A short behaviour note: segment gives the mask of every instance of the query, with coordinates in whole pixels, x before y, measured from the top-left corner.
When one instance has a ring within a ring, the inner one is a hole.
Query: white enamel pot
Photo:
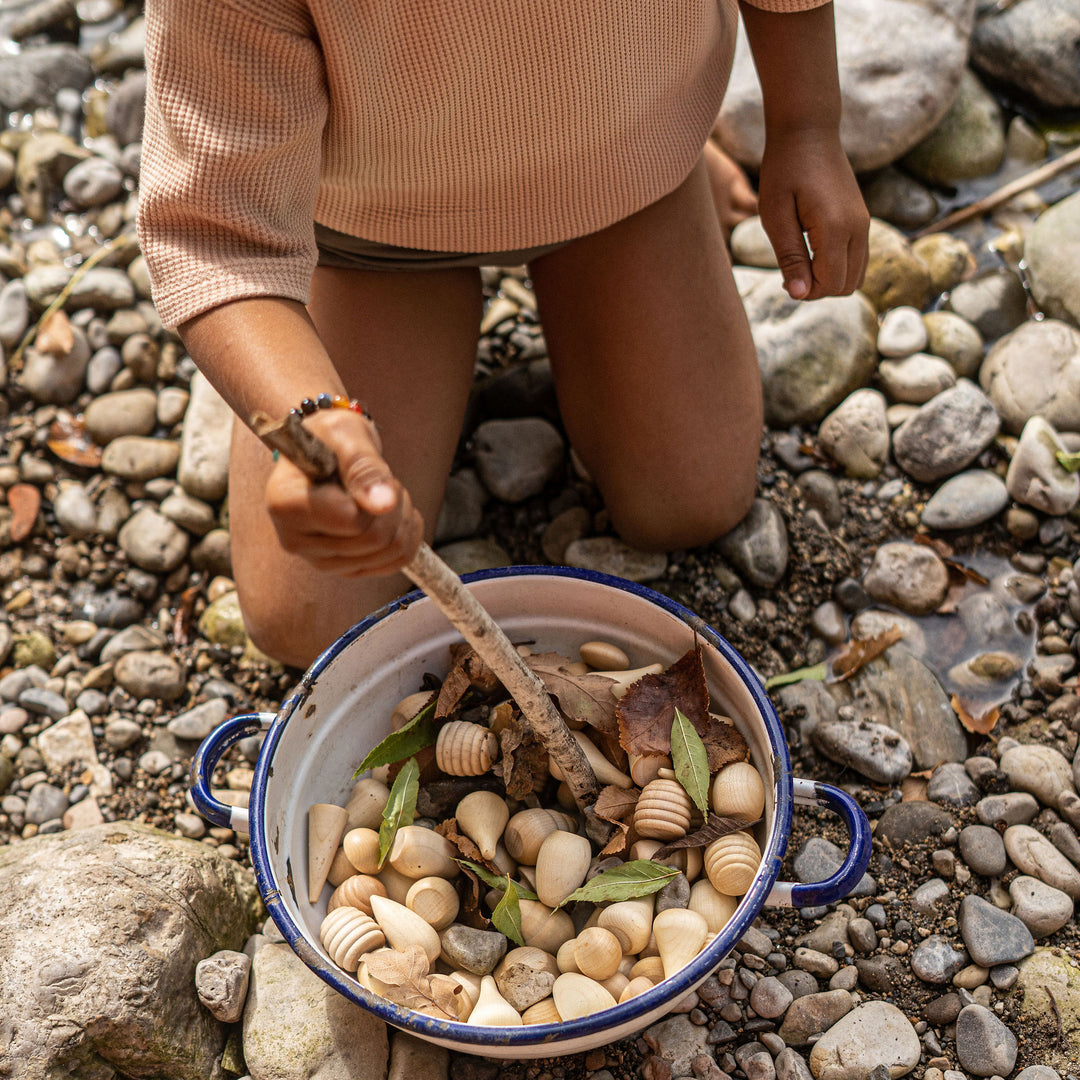
[[[260,892],[275,923],[300,958],[335,990],[393,1025],[442,1046],[490,1057],[517,1058],[577,1053],[632,1035],[659,1018],[717,968],[766,905],[817,906],[844,898],[864,873],[870,856],[870,830],[866,817],[852,798],[832,785],[793,778],[783,730],[758,678],[722,636],[687,609],[651,589],[611,576],[564,568],[514,567],[467,576],[466,584],[513,641],[528,641],[536,651],[556,650],[574,656],[580,643],[600,639],[619,645],[636,666],[657,661],[667,666],[699,641],[713,703],[736,722],[766,783],[766,808],[757,835],[764,856],[758,873],[730,922],[690,964],[649,991],[602,1013],[564,1023],[505,1028],[445,1022],[398,1006],[372,994],[331,961],[318,940],[330,887],[314,906],[306,900],[306,820],[312,803],[346,803],[354,770],[369,749],[389,732],[392,706],[419,688],[424,672],[446,673],[449,646],[460,637],[433,603],[417,592],[389,605],[353,627],[318,658],[277,713],[241,715],[224,723],[202,743],[192,764],[192,801],[210,821],[250,834],[251,855]],[[851,843],[841,868],[824,883],[802,884],[777,881],[790,834],[793,804],[825,806],[843,818]],[[248,810],[227,806],[211,794],[210,781],[216,764],[231,744],[268,728],[255,768]]]

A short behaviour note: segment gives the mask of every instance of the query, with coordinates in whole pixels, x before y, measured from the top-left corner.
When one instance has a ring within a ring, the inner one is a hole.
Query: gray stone
[[[166,726],[167,730],[180,739],[192,741],[202,741],[230,714],[231,706],[224,697],[206,701],[174,717]]]
[[[831,990],[797,997],[788,1009],[777,1035],[789,1046],[802,1046],[807,1044],[814,1035],[827,1031],[854,1007],[852,995],[847,990]]]
[[[200,960],[196,966],[195,983],[199,999],[219,1021],[228,1024],[236,1023],[243,1015],[251,968],[251,958],[244,953],[233,950],[220,950],[211,956]]]
[[[986,176],[999,169],[1005,150],[1005,128],[1001,109],[997,102],[970,70],[964,69],[957,93],[948,111],[932,132],[917,144],[903,159],[903,166],[917,177],[937,187],[948,186],[954,182]]]
[[[133,286],[124,271],[116,268],[95,266],[77,279],[73,285],[68,305],[72,309],[87,307],[106,312],[131,307],[135,301]],[[34,303],[45,306],[54,302],[65,288],[72,284],[73,270],[57,264],[48,264],[31,268],[24,277],[28,295]]]
[[[887,167],[876,174],[862,189],[866,206],[873,218],[882,220],[900,229],[916,229],[928,224],[939,215],[938,199],[924,185],[893,167]]]
[[[6,110],[32,110],[52,107],[57,92],[63,88],[71,88],[81,91],[89,85],[94,75],[89,62],[79,49],[69,44],[45,44],[7,55],[0,74],[0,105]]]
[[[28,347],[24,355],[24,365],[19,377],[20,385],[38,402],[44,404],[70,404],[83,389],[90,351],[85,335],[76,326],[73,330],[73,346],[61,355],[43,351],[33,346]]]
[[[948,308],[975,326],[985,341],[995,341],[1027,322],[1027,294],[1017,275],[1009,270],[996,271],[959,283],[951,292],[948,299]]]
[[[1000,822],[1007,826],[1018,824],[1026,824],[1034,819],[1040,807],[1036,799],[1028,793],[1010,792],[999,795],[986,796],[976,804],[976,813],[980,822],[985,825],[995,826]]]
[[[148,698],[159,701],[174,701],[187,689],[184,668],[170,656],[162,652],[135,652],[124,654],[115,664],[114,676],[118,684],[138,699]]]
[[[95,351],[91,357],[87,368],[86,379],[87,389],[94,394],[101,394],[108,390],[113,380],[123,367],[122,359],[119,351],[111,346],[105,346]]]
[[[63,695],[42,687],[30,687],[18,695],[18,704],[33,714],[48,716],[55,720],[67,715],[70,709]]]
[[[1038,217],[1025,242],[1024,255],[1033,294],[1041,309],[1049,316],[1080,325],[1080,272],[1077,267],[1080,256],[1080,194],[1074,194],[1047,209]]]
[[[286,944],[269,943],[262,935],[250,938],[244,950],[252,959],[250,982],[243,1018],[243,1051],[249,1074],[269,1080],[385,1080],[388,1053],[387,1026],[372,1013],[344,997],[316,976]]]
[[[878,368],[878,378],[886,395],[892,402],[922,405],[941,392],[954,386],[956,382],[956,373],[948,362],[938,357],[925,353],[917,353],[900,359],[882,361]]]
[[[955,948],[949,938],[938,934],[932,934],[917,945],[911,954],[911,970],[921,980],[932,985],[940,985],[948,983],[967,964],[967,956],[965,952]]]
[[[924,615],[936,610],[944,600],[948,587],[948,571],[942,560],[930,547],[899,542],[880,545],[875,554],[873,561],[863,580],[863,584],[869,594],[880,602],[890,604],[909,614]]]
[[[893,452],[900,467],[919,482],[930,482],[950,476],[967,467],[993,440],[999,431],[1000,422],[991,400],[967,379],[959,379],[956,385],[932,398],[893,433]]]
[[[959,910],[959,924],[962,937],[973,962],[987,968],[1002,964],[1014,963],[1031,954],[1035,946],[1031,933],[1021,920],[989,903],[978,896],[971,894],[964,897]]]
[[[123,174],[115,164],[102,157],[92,157],[76,164],[65,176],[63,182],[64,192],[76,205],[80,210],[102,205],[115,199],[123,189]]]
[[[737,223],[731,231],[730,244],[733,262],[738,265],[769,269],[779,268],[775,252],[762,224],[760,216],[754,215]]]
[[[1051,318],[1040,321],[1028,321],[996,343],[989,351],[979,373],[980,383],[994,405],[1006,430],[1018,435],[1031,417],[1039,415],[1057,431],[1080,431],[1080,330],[1060,320]]]
[[[948,803],[955,805],[972,805],[979,799],[979,790],[968,775],[960,762],[944,762],[934,770],[927,787],[927,797],[930,801]]]
[[[1028,825],[1019,824],[1009,826],[1005,832],[1004,839],[1007,853],[1013,862],[1021,871],[1065,892],[1075,901],[1080,899],[1080,872],[1038,831]]]
[[[214,528],[217,518],[214,508],[209,504],[193,497],[179,488],[162,501],[159,508],[161,514],[189,532],[202,537]]]
[[[750,511],[741,523],[719,540],[717,548],[747,582],[760,588],[773,588],[786,572],[789,551],[786,525],[778,509],[766,499],[759,498],[754,500]]]
[[[149,436],[154,429],[156,419],[157,397],[152,389],[140,387],[134,389],[105,394],[93,400],[86,408],[84,418],[87,434],[99,444],[104,445],[121,436]]]
[[[949,896],[949,888],[943,879],[934,877],[922,884],[912,893],[912,909],[918,913],[931,916],[935,911]]]
[[[1075,506],[1080,495],[1080,475],[1065,469],[1056,456],[1066,450],[1055,429],[1042,416],[1033,416],[1026,422],[1010,463],[1006,478],[1006,486],[1013,499],[1048,514],[1061,516],[1067,513]]]
[[[39,782],[32,787],[26,802],[25,816],[28,823],[39,825],[47,821],[61,818],[70,805],[68,798],[62,789],[45,782]]]
[[[878,636],[893,628],[899,630],[901,634],[900,644],[913,656],[923,656],[926,651],[926,637],[918,620],[895,611],[870,608],[859,612],[853,617],[851,625],[851,637],[860,640],[868,640]]]
[[[1034,1065],[1026,1068],[1017,1073],[1016,1080],[1061,1080],[1061,1076],[1056,1070],[1046,1066]]]
[[[775,1019],[783,1015],[794,999],[792,993],[774,977],[767,977],[759,980],[751,990],[749,1000],[751,1006],[758,1015],[770,1019]]]
[[[975,7],[973,0],[934,4],[932,8],[905,0],[845,3],[837,12],[836,21],[843,104],[841,135],[845,151],[857,172],[869,172],[891,163],[931,131],[946,112],[955,95],[964,66]],[[744,33],[740,30],[734,67],[718,121],[720,140],[742,163],[758,169],[764,147],[764,119],[761,93]],[[882,55],[891,58],[887,65],[881,63]]]
[[[508,502],[520,502],[540,493],[562,470],[565,454],[562,438],[551,423],[537,416],[519,419],[486,421],[477,428],[473,436],[474,455],[479,475],[485,486],[494,496]]]
[[[452,964],[476,975],[490,974],[505,954],[507,947],[507,938],[496,931],[485,931],[459,924],[452,924],[440,933],[443,951]]]
[[[810,469],[799,476],[795,484],[808,508],[818,510],[826,524],[832,528],[838,527],[843,521],[843,510],[837,481],[828,473],[820,469]]]
[[[997,474],[988,470],[969,470],[951,477],[938,489],[927,503],[921,515],[922,523],[930,528],[949,530],[972,528],[993,518],[1008,506],[1009,494],[1006,485]]]
[[[776,701],[785,710],[800,708],[804,711],[803,717],[798,721],[800,736],[805,741],[810,737],[815,727],[820,723],[837,720],[837,703],[824,685],[816,680],[805,680],[799,683],[779,688],[774,691]]]
[[[893,785],[910,774],[912,767],[912,752],[904,738],[890,727],[863,720],[856,722],[841,721],[817,726],[813,734],[814,745],[825,756],[838,763],[852,768],[872,782]]]
[[[185,417],[177,475],[181,485],[189,495],[214,503],[224,497],[228,483],[228,468],[232,421],[232,412],[228,405],[201,373],[196,373],[191,382],[191,397]]]
[[[939,836],[953,826],[952,818],[948,813],[931,803],[918,801],[894,803],[881,815],[875,835],[876,839],[889,844],[896,850],[912,843],[925,844],[930,837]]]
[[[882,1067],[885,1077],[903,1077],[918,1064],[922,1048],[917,1034],[911,1022],[895,1005],[881,1001],[872,1001],[861,1005],[845,1015],[815,1043],[810,1054],[810,1069],[816,1080],[868,1080]]]
[[[966,864],[975,872],[986,877],[997,877],[1004,872],[1007,860],[1004,844],[1001,835],[997,830],[985,825],[974,824],[963,827],[959,835],[959,845],[961,854]]]
[[[1009,893],[1013,901],[1012,914],[1026,926],[1034,938],[1041,938],[1052,934],[1063,927],[1073,918],[1074,902],[1065,892],[1028,875],[1019,875],[1009,884]]]
[[[957,606],[957,611],[970,641],[977,646],[1005,646],[1010,643],[1016,632],[1012,617],[1007,607],[995,593],[988,590],[981,590],[963,598]]]
[[[101,465],[103,471],[126,481],[144,482],[155,478],[173,476],[180,456],[180,446],[176,441],[134,436],[120,436],[109,443],[103,451]]]
[[[1008,775],[1011,786],[1016,790],[1030,792],[1045,805],[1056,808],[1060,805],[1061,796],[1066,792],[1075,792],[1072,774],[1072,767],[1068,759],[1054,747],[1038,744],[1021,744],[1006,750],[1001,756],[999,768]]]
[[[30,310],[25,286],[20,277],[5,283],[0,290],[0,344],[4,349],[13,350],[24,335],[29,325]]]
[[[97,516],[96,510],[85,487],[78,483],[67,483],[62,486],[53,504],[53,511],[62,530],[66,535],[76,539],[90,536],[95,532]]]
[[[847,475],[858,478],[872,478],[878,476],[888,459],[890,440],[890,431],[886,417],[885,400],[877,390],[861,389],[853,392],[823,420],[819,428],[818,438],[821,448],[843,467]]]
[[[952,365],[958,376],[975,379],[983,360],[985,349],[983,340],[977,328],[956,313],[943,310],[925,313],[922,317],[928,336],[926,351],[944,359]]]
[[[155,510],[148,507],[138,511],[124,524],[119,533],[119,544],[130,560],[138,567],[156,573],[167,573],[175,569],[184,559],[188,551],[189,541],[187,534],[174,523]]]
[[[0,965],[6,974],[0,985],[0,1035],[16,1077],[144,1075],[170,1080],[226,1080],[220,1061],[227,1031],[198,1001],[192,977],[197,961],[221,949],[239,947],[253,926],[260,903],[252,874],[206,846],[140,825],[116,823],[34,838],[0,849]]]
[[[145,111],[146,75],[145,71],[134,70],[126,73],[120,82],[110,87],[105,113],[105,119],[108,129],[119,145],[124,146],[142,141]]]
[[[121,630],[115,634],[106,642],[99,655],[100,661],[104,663],[113,661],[130,652],[163,650],[167,644],[165,636],[152,627],[140,625],[132,625]]]
[[[446,1048],[418,1038],[398,1029],[390,1029],[390,1060],[387,1080],[447,1080],[449,1073],[449,1052]]]
[[[692,1072],[690,1062],[697,1056],[707,1052],[708,1027],[695,1025],[684,1015],[678,1015],[653,1024],[643,1032],[643,1037],[654,1052],[671,1065],[670,1073],[673,1077],[690,1076]]]
[[[934,768],[943,761],[963,761],[967,755],[967,739],[947,696],[932,671],[902,646],[892,645],[881,657],[871,661],[845,683],[831,684],[827,689],[839,705],[851,704],[855,711],[855,718],[886,724],[901,734],[911,748],[916,769]]]
[[[633,581],[646,582],[662,577],[666,571],[668,562],[666,554],[656,552],[645,552],[631,547],[616,537],[592,537],[572,541],[564,551],[564,560],[566,565],[619,576]]]
[[[439,544],[472,536],[479,530],[483,515],[483,510],[487,495],[475,471],[471,469],[462,469],[449,477],[436,529],[435,540]]]
[[[859,293],[846,297],[829,297],[808,305],[791,299],[783,289],[782,274],[778,271],[737,269],[736,282],[749,318],[762,375],[765,404],[765,418],[770,427],[781,428],[794,424],[818,422],[848,395],[869,381],[877,359],[876,344],[877,324],[873,309]]]
[[[847,853],[830,841],[822,837],[811,837],[800,848],[794,860],[794,870],[796,878],[803,883],[823,881],[838,872],[844,861]],[[851,891],[852,896],[872,896],[876,890],[876,882],[869,874],[865,874]],[[814,938],[800,939],[809,942]]]
[[[989,1008],[973,1003],[961,1010],[956,1022],[956,1047],[960,1064],[966,1071],[980,1077],[1007,1076],[1012,1070],[1015,1064],[1018,1046],[1016,1036]]]
[[[1046,0],[1037,0],[1032,4],[1014,5],[991,11],[976,23],[971,43],[973,65],[996,81],[1008,83],[1048,107],[1080,108],[1080,77],[1074,45],[1080,34],[1080,15],[1072,5]]]

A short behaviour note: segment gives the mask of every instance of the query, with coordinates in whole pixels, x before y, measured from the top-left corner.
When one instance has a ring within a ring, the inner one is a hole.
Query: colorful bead
[[[346,408],[363,416],[370,421],[372,417],[364,404],[356,399],[350,399],[339,394],[331,395],[327,393],[322,393],[313,398],[304,398],[300,403],[299,407],[291,410],[292,413],[302,419],[320,410],[332,408]]]

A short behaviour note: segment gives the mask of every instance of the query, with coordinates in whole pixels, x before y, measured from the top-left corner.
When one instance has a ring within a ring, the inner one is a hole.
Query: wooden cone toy
[[[327,878],[328,873],[344,834],[348,815],[343,807],[332,804],[316,803],[309,808],[308,817],[308,900],[313,904],[317,902]]]

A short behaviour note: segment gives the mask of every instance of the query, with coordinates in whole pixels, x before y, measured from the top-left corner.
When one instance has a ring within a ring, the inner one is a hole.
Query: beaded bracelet
[[[331,395],[323,392],[313,399],[309,398],[303,399],[298,408],[291,409],[290,414],[302,419],[313,414],[319,410],[334,408],[346,408],[361,415],[370,422],[372,418],[365,405],[356,399],[349,399],[341,395]]]

